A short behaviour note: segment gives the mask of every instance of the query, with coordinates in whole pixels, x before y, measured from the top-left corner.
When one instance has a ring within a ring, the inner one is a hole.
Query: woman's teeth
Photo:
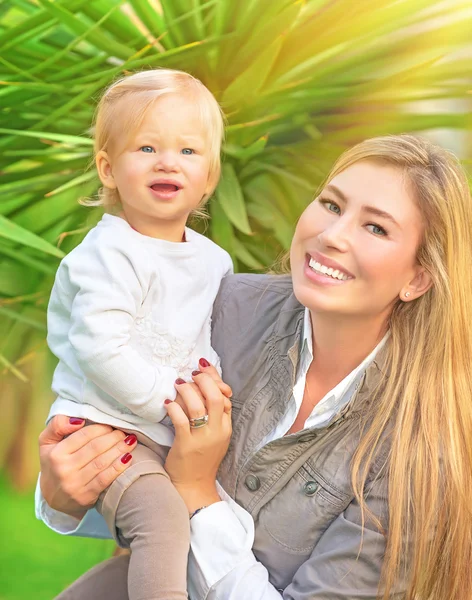
[[[309,265],[314,271],[329,277],[340,280],[346,280],[350,278],[347,275],[339,271],[321,264],[310,257]]]

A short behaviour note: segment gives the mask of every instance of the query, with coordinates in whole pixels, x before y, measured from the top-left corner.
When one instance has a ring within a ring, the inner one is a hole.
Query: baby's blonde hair
[[[224,138],[224,115],[216,99],[200,80],[183,71],[168,69],[157,69],[138,72],[120,79],[107,88],[100,100],[96,110],[94,130],[94,156],[101,151],[109,153],[118,138],[126,138],[140,126],[148,110],[157,99],[168,94],[183,95],[191,99],[198,108],[210,145],[210,162],[209,173],[210,191],[202,199],[200,206],[204,205],[216,187],[219,179],[221,167],[220,159],[221,145]],[[120,204],[118,190],[103,187],[99,192],[99,200],[85,203],[91,205],[102,205],[107,211]]]

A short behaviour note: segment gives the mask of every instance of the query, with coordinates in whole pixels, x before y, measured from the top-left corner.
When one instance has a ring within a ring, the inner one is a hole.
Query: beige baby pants
[[[131,552],[128,576],[128,594],[130,600],[187,600],[186,580],[190,533],[188,511],[182,499],[170,480],[163,466],[169,449],[159,445],[143,435],[135,432],[139,442],[133,453],[132,464],[100,495],[96,508],[103,516],[114,538],[121,547],[130,548]]]

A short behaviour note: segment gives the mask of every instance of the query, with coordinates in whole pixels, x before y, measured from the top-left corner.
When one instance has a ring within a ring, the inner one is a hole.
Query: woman
[[[472,234],[472,204],[466,178],[455,159],[444,151],[410,135],[369,139],[346,152],[336,163],[321,192],[300,217],[291,247],[291,277],[261,275],[228,277],[223,284],[213,314],[213,344],[221,358],[225,381],[233,388],[232,439],[224,459],[230,428],[215,370],[204,361],[194,383],[177,386],[185,409],[171,402],[167,409],[176,429],[176,438],[165,467],[191,513],[192,545],[189,561],[189,597],[241,600],[301,599],[346,600],[402,598],[409,600],[467,600],[471,588],[472,532],[470,502],[472,495],[472,331],[470,326]],[[118,458],[127,448],[123,434],[99,426],[80,429],[61,442],[63,436],[79,429],[65,418],[50,422],[41,439],[43,501],[38,512],[53,527],[66,533],[73,530],[79,520],[117,473],[131,466]],[[105,589],[114,598],[126,598],[126,559],[111,559],[73,586],[62,598],[98,598]],[[101,533],[90,510],[77,532],[97,536]],[[189,428],[189,420],[201,417],[208,410],[208,424],[198,429]],[[216,474],[219,465],[218,479],[225,491],[217,491]]]

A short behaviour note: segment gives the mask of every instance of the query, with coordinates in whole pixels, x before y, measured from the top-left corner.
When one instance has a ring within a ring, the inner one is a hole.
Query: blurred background
[[[55,271],[61,258],[77,244],[101,216],[99,210],[78,205],[79,197],[94,197],[99,183],[89,166],[91,155],[90,123],[100,91],[114,79],[139,69],[165,67],[187,70],[202,80],[213,92],[226,113],[228,123],[221,182],[207,209],[211,218],[194,225],[230,252],[238,271],[264,271],[288,248],[295,222],[340,152],[359,140],[379,134],[417,132],[457,152],[468,170],[472,153],[472,0],[0,0],[0,532],[0,600],[49,600],[87,568],[114,553],[112,542],[64,538],[50,531],[34,517],[33,492],[38,470],[37,439],[52,401],[50,383],[54,362],[45,345],[45,310]]]

